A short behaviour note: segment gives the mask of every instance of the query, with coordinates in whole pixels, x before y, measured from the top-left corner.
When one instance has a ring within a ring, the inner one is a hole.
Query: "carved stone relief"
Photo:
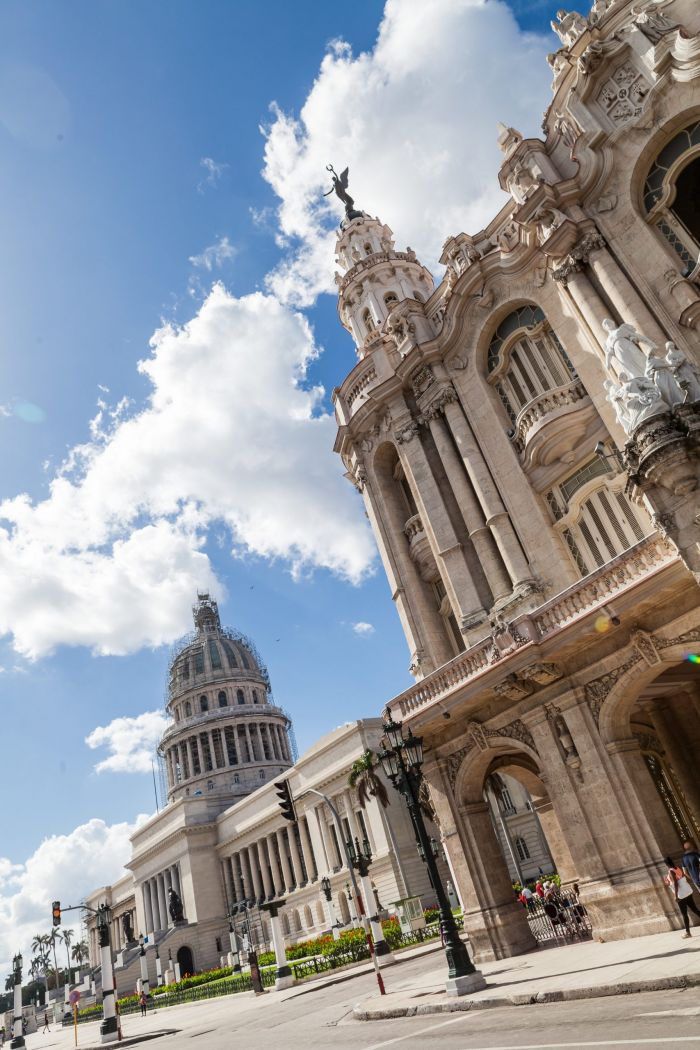
[[[605,83],[598,95],[597,101],[603,110],[615,126],[621,127],[629,123],[641,114],[644,100],[649,90],[649,86],[641,72],[631,64],[627,63],[620,66]]]
[[[454,789],[459,769],[464,759],[475,747],[482,752],[496,745],[499,739],[512,739],[524,744],[537,754],[534,741],[529,730],[519,718],[499,729],[492,729],[474,721],[470,722],[467,727],[469,738],[468,742],[460,749],[446,758],[445,762],[448,778],[452,789]]]

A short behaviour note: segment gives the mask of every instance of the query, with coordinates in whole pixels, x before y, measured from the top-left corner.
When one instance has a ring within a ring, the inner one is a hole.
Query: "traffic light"
[[[274,784],[278,795],[280,809],[284,818],[291,822],[296,822],[296,816],[293,797],[292,796],[289,781],[285,780]]]
[[[52,904],[52,925],[56,927],[61,925],[61,910],[60,901],[54,901]]]

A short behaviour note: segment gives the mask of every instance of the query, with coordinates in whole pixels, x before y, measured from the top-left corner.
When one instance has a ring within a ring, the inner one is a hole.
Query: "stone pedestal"
[[[446,992],[449,997],[456,997],[472,993],[480,990],[486,987],[486,981],[482,973],[478,970],[471,974],[460,977],[448,979],[446,983]]]

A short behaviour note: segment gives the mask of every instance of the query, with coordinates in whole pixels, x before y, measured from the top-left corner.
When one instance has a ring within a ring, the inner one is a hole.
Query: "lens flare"
[[[688,654],[686,658],[688,661],[694,664],[700,664],[700,655],[694,654]]]
[[[610,618],[605,615],[601,615],[596,618],[594,624],[595,630],[599,633],[603,633],[607,632],[610,628]]]

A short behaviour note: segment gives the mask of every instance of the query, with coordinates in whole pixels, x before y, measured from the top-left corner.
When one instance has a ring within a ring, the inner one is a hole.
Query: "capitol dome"
[[[208,795],[225,796],[226,805],[251,792],[289,767],[295,759],[290,741],[291,721],[287,713],[273,703],[268,671],[251,641],[242,634],[221,626],[217,603],[207,594],[199,594],[193,609],[194,631],[174,646],[169,667],[166,709],[172,720],[161,741],[159,749],[165,761],[169,802],[183,796]]]

